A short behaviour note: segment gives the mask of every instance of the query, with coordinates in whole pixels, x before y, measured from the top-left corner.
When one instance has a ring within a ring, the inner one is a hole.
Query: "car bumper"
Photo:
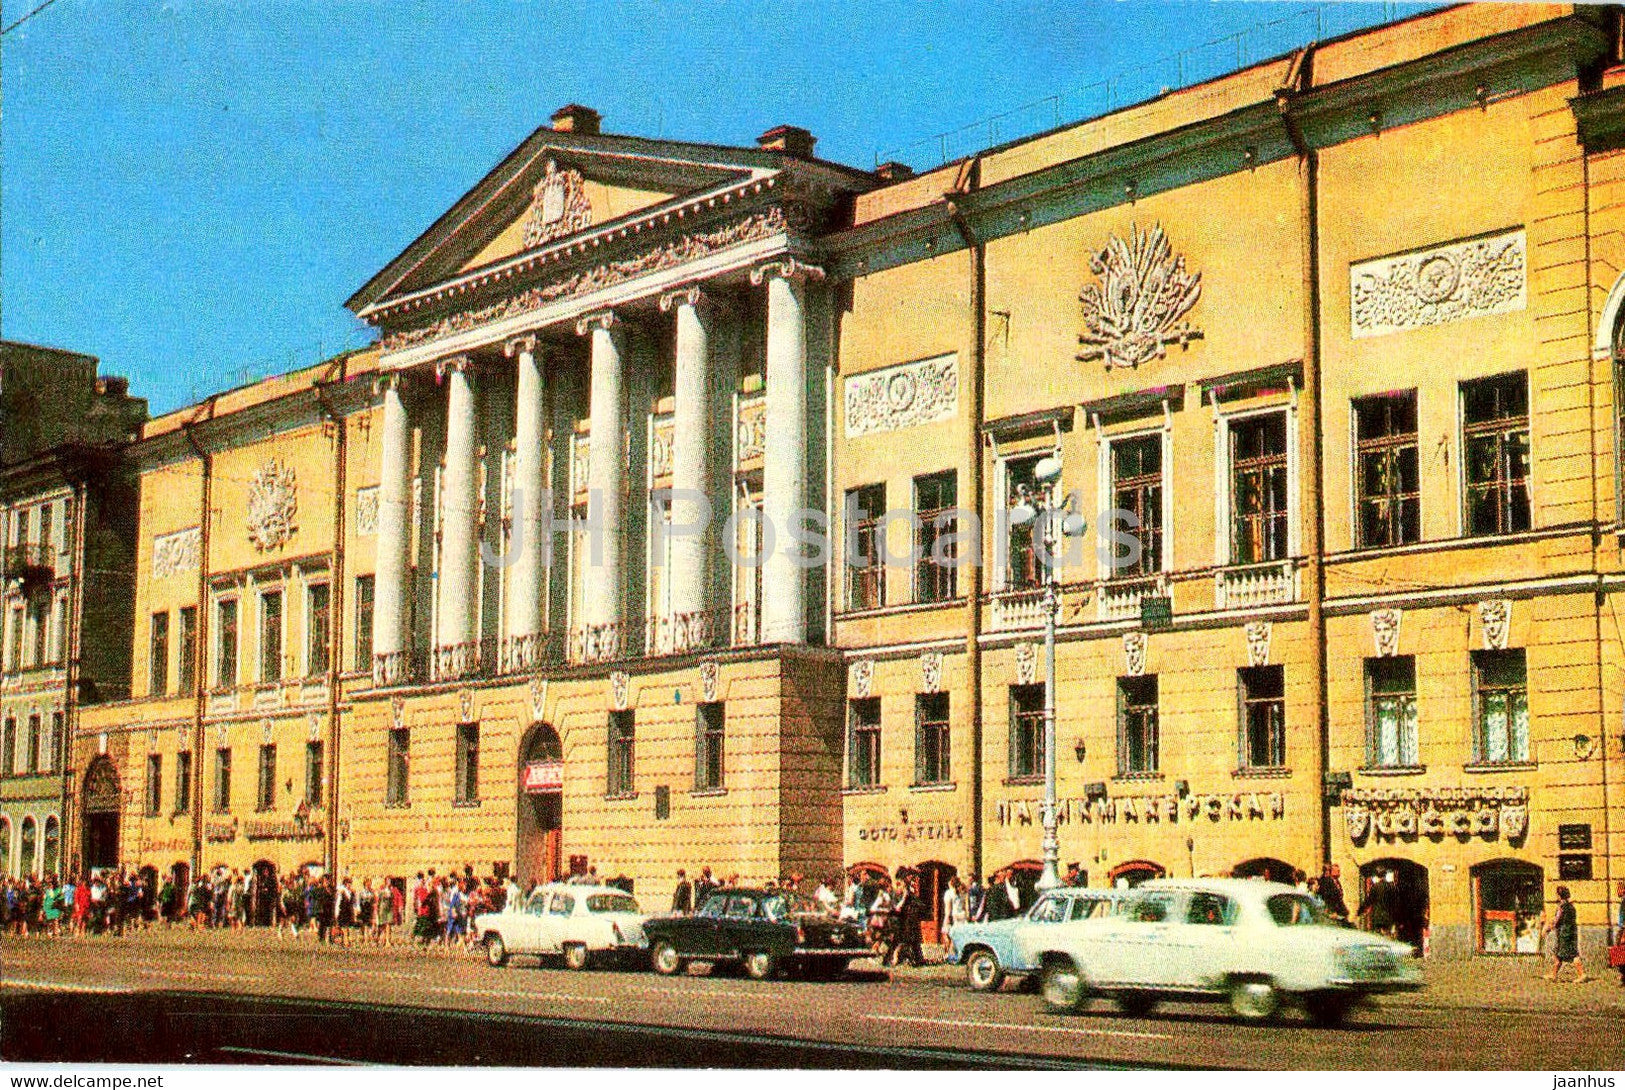
[[[793,952],[793,957],[856,958],[872,955],[873,951],[866,947],[856,948],[798,947]]]

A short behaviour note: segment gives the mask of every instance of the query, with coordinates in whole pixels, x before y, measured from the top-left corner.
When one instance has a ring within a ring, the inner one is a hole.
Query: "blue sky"
[[[578,101],[602,111],[607,132],[747,145],[774,124],[800,124],[819,136],[819,155],[865,167],[887,152],[916,166],[1104,109],[1109,101],[1118,104],[1283,51],[1316,35],[1310,4],[1041,1],[913,3],[858,0],[690,3],[475,0],[464,2],[59,0],[4,38],[0,283],[4,337],[92,352],[162,412],[250,378],[302,366],[369,337],[341,303],[562,103]],[[1319,8],[1323,35],[1393,17],[1394,5],[1346,3]],[[4,0],[4,24],[26,14],[39,0]]]

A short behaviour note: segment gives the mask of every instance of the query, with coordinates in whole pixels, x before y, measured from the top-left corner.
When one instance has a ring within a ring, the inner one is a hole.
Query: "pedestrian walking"
[[[1568,887],[1559,885],[1556,890],[1559,901],[1558,909],[1553,918],[1543,929],[1543,933],[1549,931],[1554,934],[1554,962],[1552,970],[1544,979],[1558,983],[1561,968],[1572,961],[1576,974],[1574,982],[1579,983],[1588,980],[1579,954],[1577,917]]]

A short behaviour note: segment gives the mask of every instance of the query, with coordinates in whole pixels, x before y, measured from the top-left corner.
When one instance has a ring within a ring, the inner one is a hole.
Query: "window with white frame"
[[[1122,511],[1126,517],[1115,527],[1117,542],[1109,562],[1109,576],[1130,577],[1151,575],[1164,570],[1164,447],[1167,433],[1159,431],[1115,438],[1108,443],[1109,485],[1113,515]],[[1122,541],[1124,537],[1132,539],[1132,544]]]
[[[1290,555],[1289,433],[1287,412],[1283,410],[1230,419],[1228,423],[1230,490],[1230,563],[1240,565],[1282,560]]]

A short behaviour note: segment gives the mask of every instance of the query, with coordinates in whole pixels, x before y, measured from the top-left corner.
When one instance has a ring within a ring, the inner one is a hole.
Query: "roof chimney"
[[[888,161],[878,165],[873,172],[881,179],[888,182],[897,182],[914,177],[914,170],[906,164],[896,161]]]
[[[760,150],[779,152],[799,158],[811,158],[816,139],[808,130],[796,126],[781,125],[768,130],[756,139]]]
[[[551,115],[553,131],[590,135],[597,135],[600,131],[601,114],[586,106],[572,103],[564,106]]]

